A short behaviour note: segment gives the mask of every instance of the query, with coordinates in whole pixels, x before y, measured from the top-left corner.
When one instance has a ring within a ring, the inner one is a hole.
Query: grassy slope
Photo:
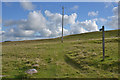
[[[118,65],[117,67],[118,61],[118,38],[114,38],[117,37],[118,37],[118,31],[116,30],[112,30],[114,31],[109,31],[105,32],[106,42],[105,46],[106,50],[106,54],[105,61],[101,61],[102,59],[102,46],[101,39],[102,33],[100,32],[96,32],[81,34],[72,35],[64,37],[64,41],[63,45],[60,41],[62,39],[58,38],[54,39],[36,40],[23,41],[9,42],[3,42],[2,45],[3,55],[2,53],[3,59],[3,67],[2,65],[3,71],[3,75],[7,75],[7,77],[12,78],[30,77],[35,78],[59,78],[70,77],[79,78],[77,77],[84,78],[90,78],[103,77],[110,78],[112,77],[117,78],[118,76],[117,72],[118,70]],[[36,68],[38,71],[38,73],[36,74],[31,75],[25,74],[25,71],[34,67],[31,66],[34,64],[39,64],[40,66]]]

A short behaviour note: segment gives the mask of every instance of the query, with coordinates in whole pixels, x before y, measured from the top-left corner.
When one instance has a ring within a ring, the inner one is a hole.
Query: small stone
[[[91,55],[95,56],[98,54],[94,53]]]
[[[39,72],[35,69],[30,69],[25,72],[32,75],[34,73],[36,73]]]
[[[8,75],[0,75],[0,79],[2,77],[6,77]]]
[[[33,67],[39,67],[39,64],[34,64]]]

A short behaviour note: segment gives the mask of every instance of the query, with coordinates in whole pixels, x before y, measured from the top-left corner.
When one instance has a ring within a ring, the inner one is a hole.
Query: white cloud
[[[0,36],[6,32],[4,31],[2,31],[2,27],[0,27]]]
[[[38,31],[39,30],[46,29],[47,25],[46,27],[46,22],[47,22],[45,18],[41,13],[40,11],[32,11],[34,12],[30,12],[28,16],[27,25],[24,27],[22,28],[33,30],[37,30]]]
[[[78,14],[74,13],[72,14],[68,16],[69,15],[64,15],[64,24],[74,24],[77,17],[77,15]]]
[[[21,20],[8,20],[3,22],[4,24],[4,26],[13,26],[19,24],[23,24],[27,21],[23,19]]]
[[[23,30],[19,28],[11,28],[7,30],[4,35],[8,37],[12,36],[15,37],[32,37],[34,32],[33,30]]]
[[[87,21],[80,22],[80,25],[86,30],[90,32],[94,31],[98,31],[99,30],[98,27],[96,23],[96,21],[89,20],[85,20]]]
[[[106,22],[108,20],[104,18],[99,18],[99,21],[104,22]]]
[[[58,24],[61,24],[62,20],[62,15],[58,13],[51,13],[50,11],[46,10],[45,13],[47,17],[48,17],[50,21],[55,22]],[[64,15],[64,25],[69,24],[74,24],[77,17],[77,15],[78,14],[74,13],[72,14],[68,16],[69,15]]]
[[[118,15],[118,7],[114,7],[113,10],[114,15]]]
[[[111,20],[106,23],[110,28],[114,29],[118,29],[118,16],[119,14],[120,15],[119,13],[118,15],[118,8],[119,7],[114,7],[113,10],[114,15],[112,16],[110,16],[107,18]]]
[[[88,16],[97,16],[99,12],[97,10],[96,12],[92,11],[90,12],[88,12]]]
[[[8,38],[12,40],[16,40],[20,39],[18,40],[27,39],[35,39],[39,37],[39,38],[48,37],[57,37],[61,36],[62,29],[61,25],[62,21],[62,15],[58,13],[51,13],[50,11],[46,10],[45,12],[45,16],[47,17],[44,17],[42,13],[40,12],[42,11],[33,11],[28,14],[28,19],[24,19],[16,21],[12,20],[9,20],[4,22],[4,26],[9,26],[9,29],[8,27],[5,33],[4,31],[3,40],[8,40]],[[65,29],[64,27],[64,35],[75,34],[83,33],[85,32],[98,31],[98,27],[95,20],[88,20],[80,22],[78,21],[76,22],[77,15],[78,14],[74,13],[70,15],[64,15],[64,26],[66,26],[70,25],[70,29]]]
[[[71,30],[70,31],[71,34],[76,34],[88,32],[81,26],[80,22],[77,21],[76,23],[70,26]]]
[[[74,6],[70,9],[75,10],[76,10],[80,7],[77,5]]]
[[[56,13],[56,16],[50,17],[50,16],[48,16],[49,20],[46,20],[46,18],[41,13],[40,11],[33,11],[33,12],[31,12],[28,14],[28,19],[27,20],[19,20],[19,21],[9,20],[4,22],[5,25],[4,26],[10,26],[9,29],[7,30],[6,34],[3,35],[7,37],[7,36],[10,37],[11,36],[13,40],[13,35],[16,38],[16,37],[21,37],[21,39],[23,39],[22,37],[26,37],[27,39],[28,37],[35,37],[35,35],[36,33],[39,33],[39,35],[36,35],[40,37],[48,37],[51,36],[51,37],[57,37],[61,35],[61,31],[62,29],[61,29],[61,18],[59,18],[61,15],[60,13],[59,16],[58,16],[58,13]],[[74,21],[68,20],[69,19],[75,18],[73,17],[74,14],[69,16],[68,15],[66,15],[67,17],[65,18],[66,20],[65,21],[68,23],[71,24],[71,22],[73,23]],[[70,34],[69,33],[67,29],[64,29],[64,35]],[[56,21],[58,21],[58,23],[53,22],[56,20]],[[54,20],[55,17],[58,17]],[[52,14],[54,15],[53,13],[50,12]],[[68,22],[66,20],[68,20]],[[56,24],[58,24],[56,25]],[[14,26],[12,27],[12,26]],[[49,11],[48,11],[49,12]],[[47,16],[47,15],[46,16]],[[72,18],[71,18],[72,17]],[[68,19],[67,18],[68,18]],[[74,19],[73,19],[74,20]],[[17,39],[18,39],[18,38]],[[25,39],[25,38],[24,39]]]
[[[76,34],[88,32],[97,31],[99,30],[97,25],[96,22],[97,21],[87,20],[85,21],[80,22],[78,21],[74,24],[70,26],[71,28],[71,32],[70,30],[71,34]]]
[[[91,19],[91,20],[96,22],[97,24],[101,25],[105,25],[108,20],[104,18],[93,18],[95,19]]]
[[[20,3],[22,7],[26,10],[34,10],[35,6],[30,2],[28,1],[30,0],[21,0],[21,2]]]

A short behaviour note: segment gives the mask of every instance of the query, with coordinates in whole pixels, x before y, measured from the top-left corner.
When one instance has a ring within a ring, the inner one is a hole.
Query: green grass
[[[118,41],[119,43],[118,36],[118,30],[111,30],[113,31],[109,31],[105,32],[105,57],[105,61],[102,61],[102,33],[100,32],[93,32],[89,33],[72,35],[66,36],[64,38],[64,43],[61,43],[61,38],[50,39],[36,40],[21,41],[5,42],[2,43],[2,75],[8,75],[5,77],[10,78],[69,78],[67,77],[72,78],[118,78]],[[34,68],[34,67],[31,66],[35,64],[39,64],[39,67],[36,67],[37,71],[38,69],[38,73],[31,75],[25,73],[26,70]]]

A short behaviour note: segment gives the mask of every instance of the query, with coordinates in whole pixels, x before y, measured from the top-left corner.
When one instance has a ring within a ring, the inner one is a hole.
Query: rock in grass
[[[30,69],[25,72],[32,75],[34,73],[36,73],[39,72],[35,69]]]
[[[32,65],[32,67],[37,68],[39,68],[39,64],[36,64]]]
[[[96,56],[98,54],[94,53],[93,52],[92,56]]]
[[[2,77],[6,77],[8,75],[0,75],[0,79]]]

